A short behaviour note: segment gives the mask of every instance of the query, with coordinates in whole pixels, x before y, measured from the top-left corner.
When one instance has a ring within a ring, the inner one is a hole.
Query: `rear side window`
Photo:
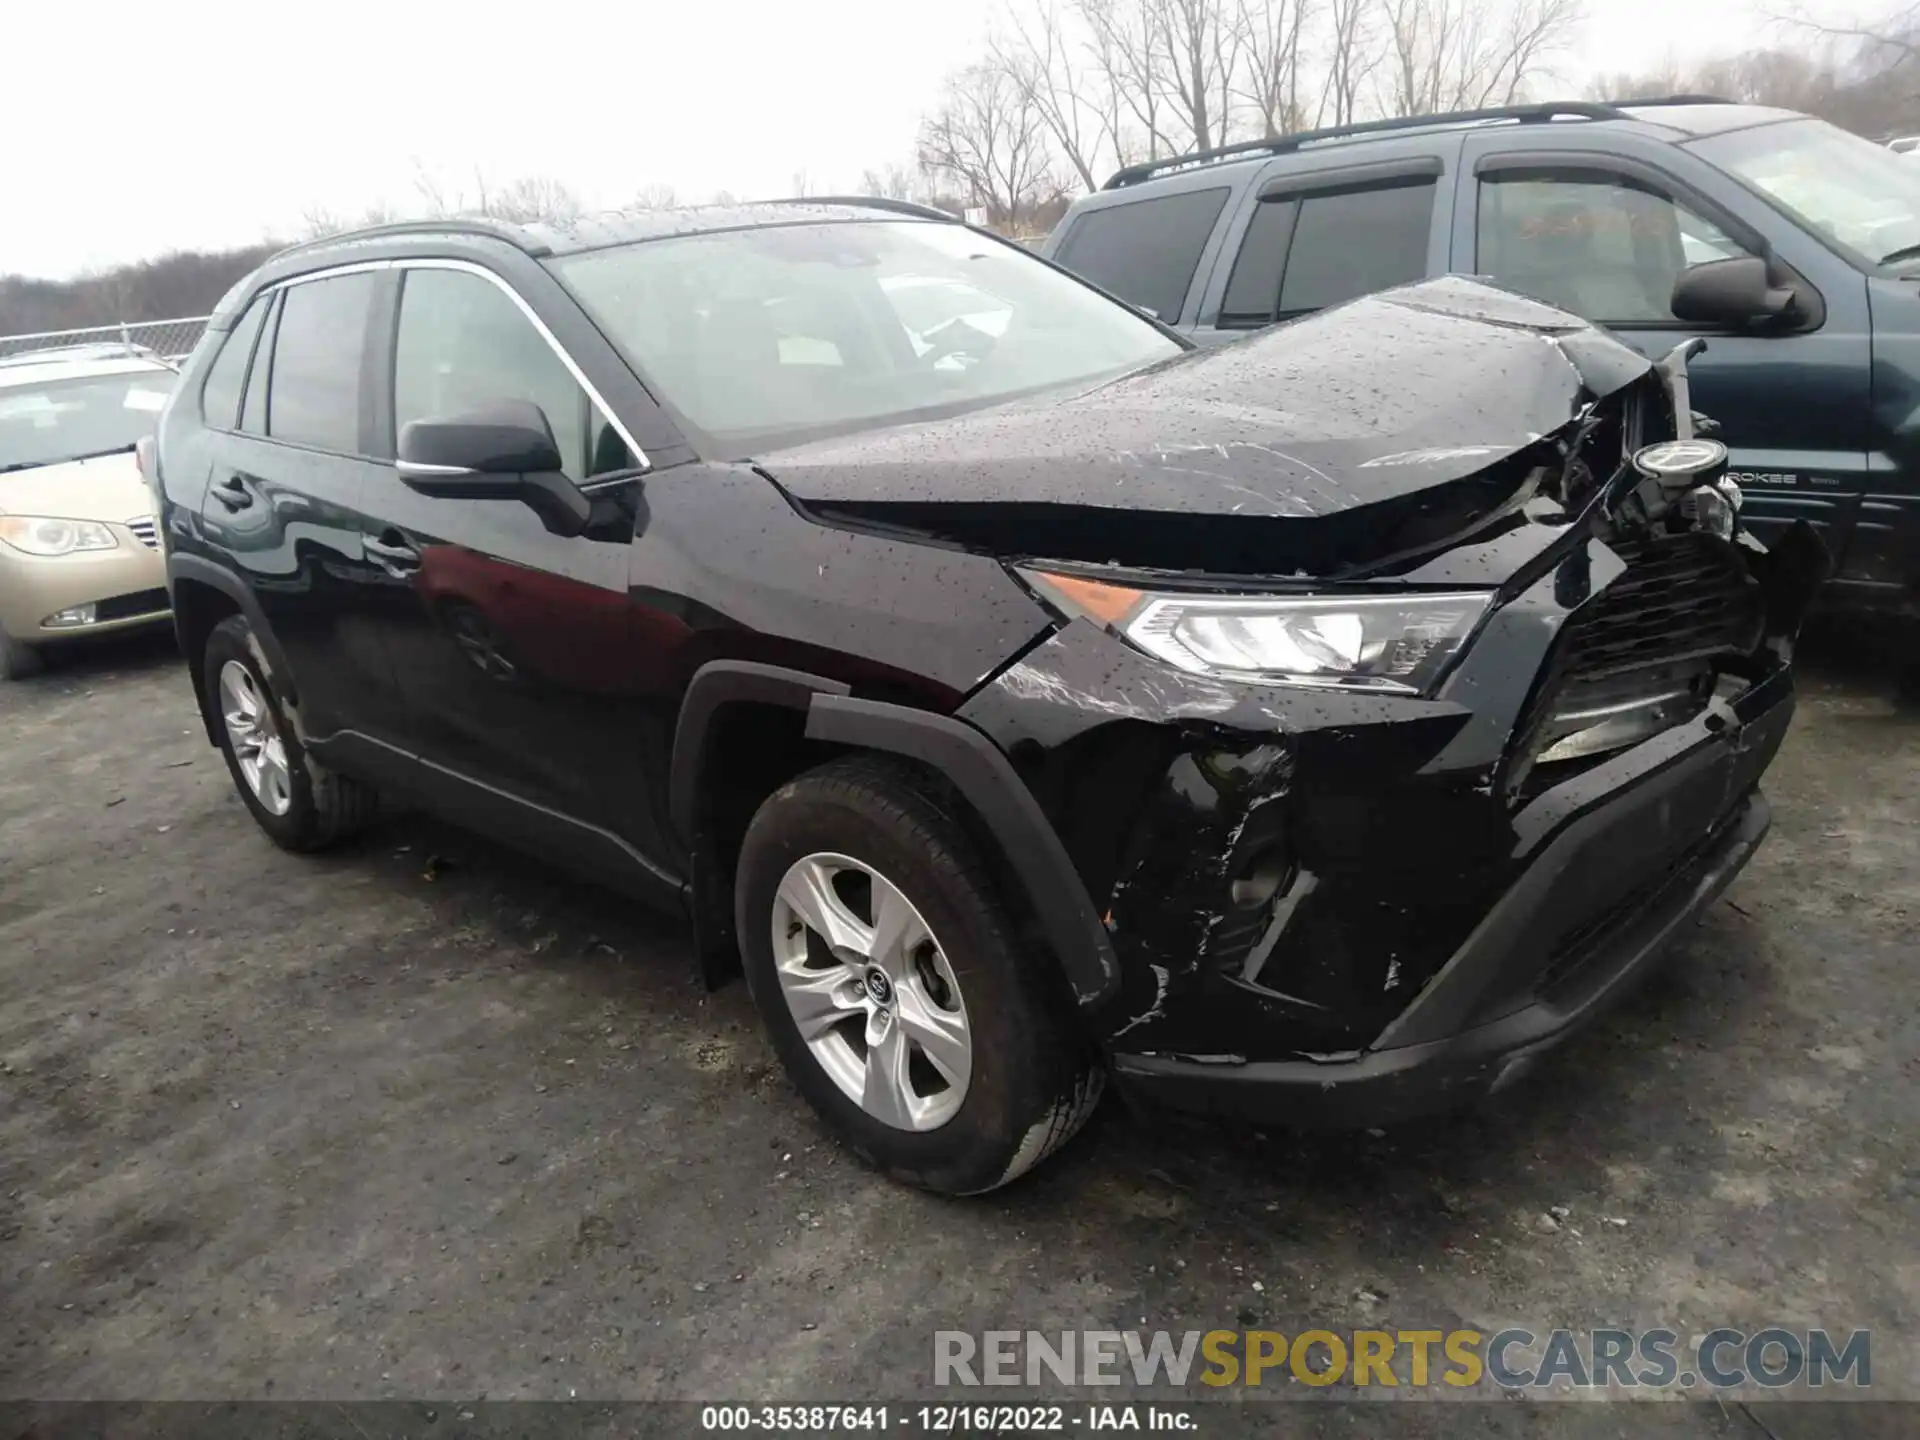
[[[1284,269],[1278,309],[1281,318],[1335,305],[1376,291],[1425,278],[1435,190],[1431,178],[1385,186],[1303,195]]]
[[[270,297],[259,297],[251,304],[231,328],[207,373],[202,393],[202,410],[207,424],[228,431],[236,427],[248,365],[261,324],[270,303]]]
[[[273,353],[273,362],[267,408],[267,433],[272,439],[342,453],[359,452],[360,375],[375,274],[365,272],[294,284],[285,291]]]
[[[272,363],[272,357],[279,314],[278,295],[263,296],[261,302],[266,315],[262,337],[254,349],[253,362],[246,384],[239,428],[246,433],[259,436],[266,435],[266,413]]]
[[[1230,191],[1218,188],[1169,195],[1091,210],[1078,218],[1056,257],[1058,262],[1126,301],[1149,310],[1165,322],[1176,323],[1202,251]]]

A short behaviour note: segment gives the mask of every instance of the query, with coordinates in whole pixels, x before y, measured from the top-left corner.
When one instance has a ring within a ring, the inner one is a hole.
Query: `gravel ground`
[[[32,683],[0,687],[0,1398],[878,1399],[928,1393],[934,1328],[1472,1326],[1871,1327],[1876,1391],[1920,1399],[1920,984],[1920,721],[1866,660],[1829,654],[1808,667],[1799,719],[1768,782],[1777,824],[1762,854],[1668,967],[1627,1005],[1485,1111],[1408,1132],[1318,1138],[1173,1127],[1108,1105],[1067,1153],[1018,1186],[979,1202],[943,1202],[882,1182],[836,1150],[777,1071],[742,988],[699,992],[682,928],[425,819],[405,816],[322,859],[283,855],[256,832],[201,733],[178,660],[165,641],[116,644]],[[1659,1433],[1829,1434],[1772,1405],[1764,1428],[1746,1410],[1663,1406]],[[1584,1434],[1648,1434],[1654,1411],[1606,1406]],[[1542,1407],[1501,1405],[1480,1412],[1484,1428],[1539,1434],[1508,1417]],[[1411,1434],[1436,1407],[1394,1407]]]

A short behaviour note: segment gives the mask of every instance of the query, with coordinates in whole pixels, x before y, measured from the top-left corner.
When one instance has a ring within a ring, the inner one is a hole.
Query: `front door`
[[[664,774],[663,757],[649,753],[656,729],[637,711],[648,707],[637,683],[628,592],[630,561],[643,484],[626,445],[504,283],[471,268],[404,268],[392,357],[392,420],[396,436],[413,419],[459,414],[501,399],[532,401],[546,415],[571,480],[592,484],[593,514],[582,535],[555,535],[520,501],[433,498],[408,489],[391,466],[373,485],[365,544],[369,557],[403,585],[383,631],[408,714],[409,747],[433,771],[468,783],[455,797],[469,818],[496,829],[518,811],[535,826],[558,817],[618,838],[642,857],[661,859],[661,833],[648,775]]]
[[[1759,252],[1770,241],[1682,179],[1644,162],[1595,154],[1502,153],[1499,141],[1477,136],[1467,142],[1468,166],[1477,176],[1470,262],[1455,265],[1599,323],[1655,360],[1691,335],[1704,334],[1708,348],[1689,362],[1692,406],[1718,423],[1746,499],[1746,521],[1766,540],[1800,517],[1812,523],[1837,557],[1842,552],[1866,478],[1870,331],[1861,276],[1821,273],[1819,322],[1793,331],[1706,332],[1674,318],[1669,304],[1675,280],[1690,265]]]

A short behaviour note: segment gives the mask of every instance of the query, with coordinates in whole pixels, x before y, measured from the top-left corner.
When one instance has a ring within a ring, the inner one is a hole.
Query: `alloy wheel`
[[[228,741],[245,784],[262,807],[275,816],[285,815],[292,806],[291,780],[286,753],[269,708],[250,670],[238,660],[228,660],[221,669],[219,680],[222,714]]]
[[[787,1005],[810,1052],[839,1089],[875,1119],[901,1130],[930,1131],[948,1122],[963,1103],[972,1071],[971,1031],[957,981],[937,937],[903,892],[871,867],[846,855],[818,852],[794,862],[780,882],[772,909],[773,966]]]

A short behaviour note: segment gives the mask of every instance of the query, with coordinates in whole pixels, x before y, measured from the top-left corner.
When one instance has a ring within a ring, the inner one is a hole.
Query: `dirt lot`
[[[1762,855],[1658,980],[1494,1109],[1406,1134],[1313,1138],[1148,1127],[1111,1104],[1066,1155],[1012,1190],[976,1203],[946,1203],[882,1183],[836,1151],[773,1066],[742,988],[701,995],[676,926],[420,818],[403,818],[321,860],[283,855],[257,834],[203,736],[170,646],[125,644],[0,694],[0,1397],[883,1398],[926,1392],[934,1328],[1471,1326],[1872,1327],[1876,1390],[1920,1398],[1920,945],[1920,722],[1861,659],[1816,662],[1771,788],[1777,826]],[[1685,1410],[1706,1434],[1761,1434],[1746,1412]],[[1641,1433],[1647,1424],[1610,1409],[1607,1433]]]

